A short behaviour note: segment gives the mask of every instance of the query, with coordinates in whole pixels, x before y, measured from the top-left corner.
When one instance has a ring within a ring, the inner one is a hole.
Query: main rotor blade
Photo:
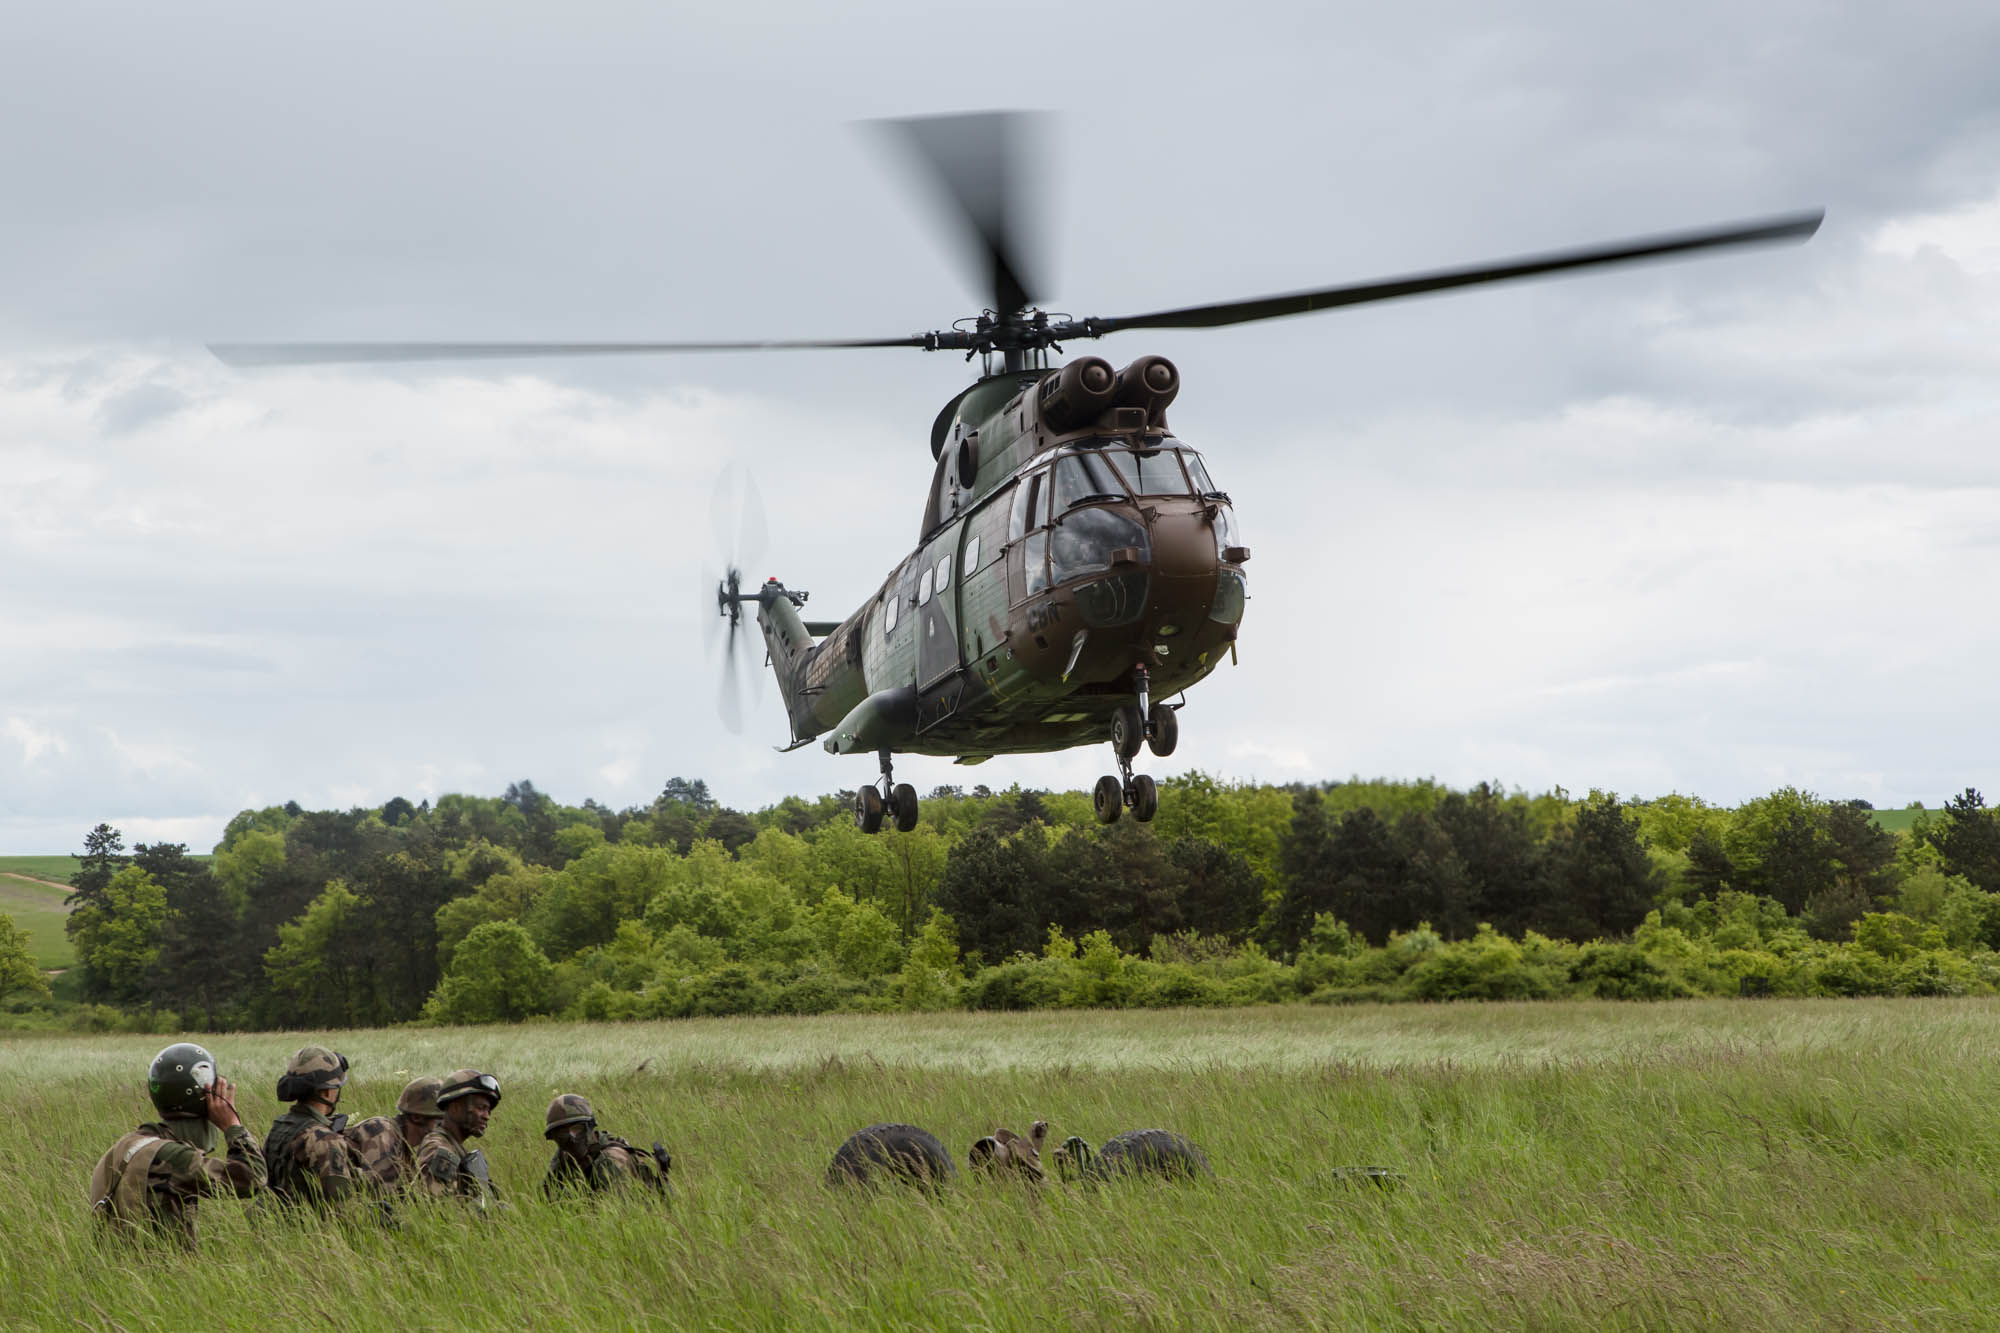
[[[984,276],[995,313],[1006,316],[1032,305],[1038,288],[1028,272],[1022,234],[1013,219],[1026,183],[1021,171],[1023,139],[1034,116],[1019,112],[984,112],[887,120],[876,122],[900,140],[938,185],[978,245],[986,272]]]
[[[293,365],[591,356],[664,353],[820,349],[852,349],[932,346],[935,335],[914,335],[900,338],[849,340],[773,340],[721,342],[335,342],[237,343],[208,344],[208,350],[226,364],[241,368]]]
[[[1107,319],[1091,318],[1074,323],[1075,334],[1089,336],[1129,329],[1214,327],[1299,314],[1324,309],[1375,302],[1468,286],[1526,278],[1601,265],[1625,263],[1708,249],[1805,239],[1817,232],[1825,212],[1818,209],[1766,219],[1528,256],[1498,262],[1302,292]]]

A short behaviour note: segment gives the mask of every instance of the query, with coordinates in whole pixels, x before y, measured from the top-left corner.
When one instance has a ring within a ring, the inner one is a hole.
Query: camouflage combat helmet
[[[564,1094],[555,1098],[549,1105],[546,1120],[545,1138],[554,1138],[558,1130],[568,1125],[581,1122],[594,1124],[594,1114],[590,1105],[584,1097],[576,1094]]]
[[[349,1064],[345,1057],[322,1046],[308,1045],[299,1049],[288,1064],[277,1085],[277,1096],[280,1101],[299,1101],[315,1091],[341,1087],[346,1081]]]
[[[155,1108],[162,1116],[170,1118],[201,1118],[207,1115],[207,1096],[217,1077],[213,1056],[202,1046],[191,1043],[175,1043],[161,1050],[152,1060],[148,1074],[148,1091]]]
[[[500,1086],[496,1078],[475,1069],[467,1068],[454,1071],[445,1077],[443,1084],[436,1097],[436,1104],[441,1108],[448,1103],[468,1095],[481,1094],[490,1097],[496,1108],[501,1099]]]
[[[438,1096],[444,1081],[436,1077],[426,1076],[413,1080],[402,1091],[397,1100],[396,1109],[399,1113],[416,1116],[435,1117],[441,1116],[442,1110],[438,1103]]]

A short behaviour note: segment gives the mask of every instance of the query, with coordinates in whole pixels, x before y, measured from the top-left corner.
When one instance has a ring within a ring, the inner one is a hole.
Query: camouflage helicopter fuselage
[[[837,626],[804,621],[791,592],[774,580],[749,594],[786,702],[795,745],[820,737],[829,753],[892,752],[948,756],[973,764],[997,754],[1050,751],[1107,740],[1113,711],[1148,692],[1163,700],[1202,680],[1232,651],[1245,602],[1244,560],[1229,497],[1211,481],[1198,454],[1171,434],[1164,415],[1180,384],[1172,363],[1154,355],[1116,372],[1100,358],[1084,357],[1058,369],[1015,370],[982,378],[945,406],[933,428],[934,473],[918,547],[888,576],[875,596]]]

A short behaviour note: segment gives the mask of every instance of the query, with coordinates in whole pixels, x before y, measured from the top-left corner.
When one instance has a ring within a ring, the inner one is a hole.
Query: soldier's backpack
[[[89,1189],[93,1213],[108,1223],[134,1227],[152,1221],[148,1192],[150,1171],[157,1154],[175,1141],[136,1129],[122,1137],[100,1158],[93,1171]]]

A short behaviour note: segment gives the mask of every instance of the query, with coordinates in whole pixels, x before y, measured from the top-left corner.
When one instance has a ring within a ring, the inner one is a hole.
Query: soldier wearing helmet
[[[443,1117],[436,1098],[444,1083],[440,1078],[427,1076],[413,1080],[401,1091],[394,1116],[377,1116],[349,1126],[344,1132],[354,1152],[359,1170],[387,1193],[404,1188],[415,1176],[415,1148]]]
[[[597,1128],[590,1102],[578,1094],[561,1094],[552,1101],[547,1111],[545,1136],[557,1146],[544,1181],[544,1191],[550,1198],[583,1192],[602,1193],[622,1192],[636,1178],[664,1196],[671,1158],[657,1141],[649,1155],[621,1139]]]
[[[501,1096],[499,1082],[491,1075],[468,1067],[447,1075],[436,1096],[442,1119],[422,1139],[415,1153],[416,1190],[430,1198],[462,1198],[483,1205],[497,1198],[483,1153],[466,1147],[468,1139],[482,1135]]]
[[[292,1102],[290,1111],[276,1118],[263,1146],[270,1190],[281,1202],[324,1207],[340,1203],[356,1189],[354,1157],[351,1146],[342,1133],[347,1117],[334,1114],[350,1068],[345,1056],[319,1045],[306,1045],[295,1053],[277,1084],[278,1100]]]
[[[264,1160],[255,1138],[242,1123],[234,1105],[234,1085],[219,1075],[212,1054],[194,1043],[175,1043],[155,1055],[148,1072],[148,1091],[160,1118],[120,1138],[96,1163],[89,1190],[95,1214],[116,1229],[130,1234],[153,1229],[194,1246],[198,1203],[201,1195],[253,1196],[265,1178]]]

